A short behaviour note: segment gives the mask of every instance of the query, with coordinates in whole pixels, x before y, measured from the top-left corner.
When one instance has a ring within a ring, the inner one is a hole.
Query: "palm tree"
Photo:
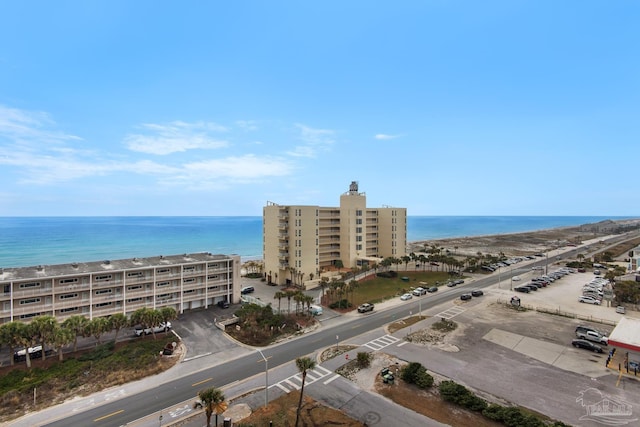
[[[279,304],[278,307],[278,313],[282,312],[281,311],[281,299],[286,297],[287,296],[284,292],[280,291],[276,291],[274,295],[274,299],[278,299]]]
[[[0,342],[5,344],[9,347],[10,355],[13,355],[15,348],[20,345],[20,333],[21,335],[20,326],[22,323],[13,321],[0,325]],[[13,366],[15,362],[13,357],[10,357],[10,364]]]
[[[144,329],[151,327],[152,318],[151,309],[145,307],[141,307],[143,308],[138,309],[131,315],[130,319],[130,323],[132,326],[139,325]],[[143,336],[144,339],[144,333]]]
[[[172,307],[166,306],[159,309],[161,321],[165,323],[165,324],[172,320],[178,319],[177,318],[177,313],[176,309]]]
[[[42,359],[46,361],[46,345],[54,341],[55,330],[58,328],[58,324],[56,318],[50,315],[42,315],[44,316],[39,316],[33,320],[32,325],[36,334],[38,335],[42,349]]]
[[[289,290],[285,292],[285,296],[287,297],[288,303],[288,312],[290,315],[291,310],[290,307],[291,303],[291,299],[297,292],[295,291]]]
[[[215,421],[215,425],[218,426],[218,415],[224,413],[228,407],[224,394],[220,389],[213,387],[201,390],[197,393],[200,399],[207,419],[207,427],[211,427],[211,417],[214,413],[216,417]]]
[[[317,363],[312,359],[308,357],[302,357],[296,359],[296,365],[298,369],[302,376],[302,382],[299,401],[297,410],[296,414],[296,418],[295,427],[298,427],[300,414],[303,400],[303,396],[306,377],[308,371],[314,369]]]
[[[308,295],[304,295],[304,297],[302,301],[305,306],[306,304],[307,310],[310,316],[311,314],[310,307],[312,304],[314,300],[314,299],[312,296]]]
[[[92,336],[97,340],[98,344],[101,344],[101,336],[105,333],[109,331],[110,327],[109,320],[104,317],[96,317],[88,322],[86,330],[88,335]]]
[[[322,276],[320,280],[321,294],[320,300],[321,302],[325,294],[325,290],[329,283],[329,279],[325,276],[323,278]]]
[[[58,360],[63,362],[63,347],[73,342],[76,336],[72,330],[62,327],[58,327],[55,332],[52,343],[54,349],[58,354]]]
[[[117,342],[117,339],[119,331],[129,325],[129,321],[126,315],[122,313],[115,313],[109,317],[109,329],[115,331],[114,342]]]
[[[17,336],[19,344],[25,348],[26,358],[26,365],[28,369],[31,369],[31,361],[30,354],[28,350],[30,347],[34,347],[38,341],[38,333],[36,328],[31,324],[25,324],[18,321],[17,332]],[[42,351],[44,354],[44,347]]]
[[[62,327],[72,331],[75,335],[73,349],[73,353],[77,352],[77,340],[78,336],[83,335],[88,319],[81,315],[75,315],[68,318],[62,323]]]

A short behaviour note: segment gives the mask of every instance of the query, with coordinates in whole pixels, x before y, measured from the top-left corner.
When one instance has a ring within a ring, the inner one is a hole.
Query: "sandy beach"
[[[640,218],[615,221],[609,220],[591,224],[585,224],[574,227],[565,227],[518,233],[455,238],[409,242],[407,252],[422,252],[426,248],[434,246],[450,251],[453,255],[473,256],[479,253],[497,255],[501,252],[511,256],[527,255],[544,252],[571,244],[578,244],[582,242],[634,229],[640,226]]]

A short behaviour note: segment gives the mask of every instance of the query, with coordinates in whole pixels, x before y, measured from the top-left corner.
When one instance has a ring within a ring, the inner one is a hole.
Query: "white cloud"
[[[228,146],[228,141],[215,139],[208,134],[212,132],[227,132],[226,128],[215,123],[205,122],[188,123],[180,121],[176,121],[165,125],[157,124],[144,124],[140,126],[148,133],[129,134],[124,139],[125,144],[130,150],[145,153],[159,155],[163,155],[195,149],[213,149],[222,148]]]
[[[246,131],[253,131],[258,130],[258,122],[253,120],[237,120],[235,123],[238,127],[239,128]]]
[[[376,139],[381,140],[388,140],[395,139],[401,137],[401,135],[397,135],[381,134],[377,134],[373,137]]]
[[[45,112],[35,112],[11,108],[0,105],[0,140],[6,139],[28,145],[37,144],[42,144],[42,142],[55,143],[70,140],[82,140],[79,137],[61,132],[54,129],[55,123]]]
[[[299,133],[298,138],[306,144],[294,147],[293,150],[286,151],[286,154],[295,157],[306,157],[311,158],[316,157],[317,151],[326,151],[335,142],[334,137],[335,133],[333,130],[323,129],[315,129],[302,124],[296,124],[295,126]]]

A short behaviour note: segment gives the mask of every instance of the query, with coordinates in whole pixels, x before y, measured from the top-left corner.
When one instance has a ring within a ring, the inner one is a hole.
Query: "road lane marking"
[[[124,412],[124,410],[120,410],[106,415],[93,420],[95,422],[97,422],[103,420],[112,416],[114,416],[123,412]]]
[[[341,375],[337,374],[335,375],[329,379],[322,383],[325,385],[329,384],[330,383],[336,379],[340,377],[340,376]]]
[[[203,380],[199,382],[197,382],[193,384],[192,383],[192,387],[194,387],[207,382],[212,380],[212,378],[208,378],[208,379]]]
[[[408,344],[408,341],[404,341],[397,345],[397,347],[405,346],[403,345]]]

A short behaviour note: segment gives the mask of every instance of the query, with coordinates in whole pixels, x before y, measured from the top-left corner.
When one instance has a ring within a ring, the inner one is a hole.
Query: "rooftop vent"
[[[105,265],[108,265],[112,262],[110,260],[106,260],[103,262]]]
[[[72,266],[75,270],[76,269],[79,267],[79,264],[75,262],[73,264],[72,262]]]
[[[39,265],[36,267],[37,271],[42,271],[44,270],[44,266],[43,265]]]

